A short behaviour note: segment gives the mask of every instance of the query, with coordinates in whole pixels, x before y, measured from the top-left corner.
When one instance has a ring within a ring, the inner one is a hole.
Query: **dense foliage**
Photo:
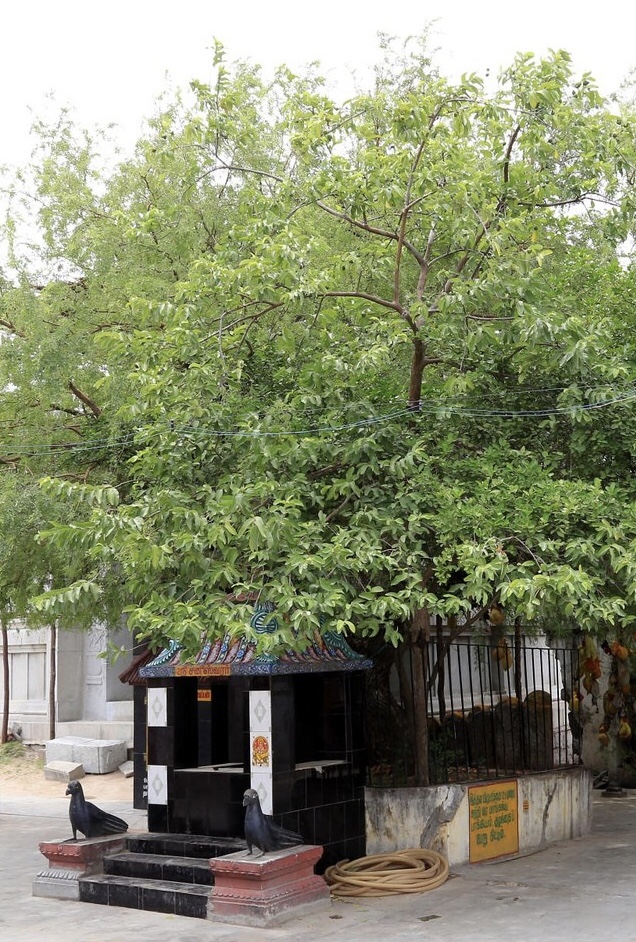
[[[265,642],[299,645],[326,622],[337,631],[415,641],[440,617],[466,630],[498,601],[508,618],[556,631],[577,626],[602,635],[627,631],[636,611],[636,513],[634,509],[634,347],[631,335],[634,115],[601,100],[590,76],[573,76],[568,55],[518,56],[492,89],[474,74],[452,84],[439,74],[422,47],[402,56],[388,43],[371,89],[343,103],[330,97],[320,76],[280,70],[271,82],[245,63],[228,66],[217,48],[215,86],[194,83],[190,103],[176,102],[158,113],[133,157],[108,176],[96,174],[98,146],[66,123],[41,131],[42,149],[31,178],[41,237],[28,251],[19,246],[18,186],[10,230],[19,284],[6,283],[0,301],[5,337],[0,351],[6,475],[45,475],[44,494],[60,508],[38,544],[75,566],[73,578],[37,593],[36,605],[46,616],[126,606],[133,630],[160,643],[172,637],[195,651],[202,637],[246,625],[235,598],[255,595],[276,604],[280,629]]]

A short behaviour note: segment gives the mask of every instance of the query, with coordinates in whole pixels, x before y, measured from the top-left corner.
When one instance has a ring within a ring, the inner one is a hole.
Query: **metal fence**
[[[433,640],[427,645],[424,656],[429,777],[431,784],[462,783],[571,766],[580,763],[580,722],[572,696],[579,686],[577,653],[571,646],[556,647],[537,642],[518,643],[506,638],[493,642]],[[371,748],[369,785],[413,785],[414,751],[414,702],[413,663],[408,651],[402,653],[402,663],[393,671],[392,694],[403,729],[394,731],[391,753],[375,759]]]

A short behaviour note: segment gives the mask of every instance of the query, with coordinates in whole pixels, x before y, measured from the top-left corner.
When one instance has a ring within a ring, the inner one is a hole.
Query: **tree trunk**
[[[445,662],[447,651],[444,641],[443,630],[443,623],[439,614],[436,619],[436,642],[438,673],[437,680],[437,692],[439,716],[440,725],[443,725],[446,716],[445,695]]]
[[[2,725],[0,733],[0,743],[7,743],[8,735],[10,696],[10,677],[9,664],[8,631],[3,618],[0,624],[0,633],[2,640],[2,657],[3,679],[3,696],[2,719]]]
[[[49,727],[49,739],[55,739],[56,731],[56,671],[57,659],[56,655],[57,639],[57,626],[55,620],[50,626],[49,676],[48,699]]]
[[[401,642],[397,650],[395,661],[398,674],[400,690],[400,698],[403,706],[406,719],[409,742],[414,748],[415,736],[413,692],[411,678],[411,670],[410,645]]]
[[[429,739],[426,676],[427,661],[426,654],[426,645],[430,635],[430,624],[428,611],[421,609],[415,613],[410,631],[410,640],[412,671],[413,699],[414,731],[415,786],[426,786],[430,784],[428,755],[429,749]]]
[[[421,395],[424,366],[424,345],[420,337],[413,338],[413,351],[410,370],[408,401],[408,406],[411,411],[421,411]]]
[[[514,673],[515,695],[520,705],[522,701],[522,670],[521,631],[520,619],[516,617],[514,625]]]

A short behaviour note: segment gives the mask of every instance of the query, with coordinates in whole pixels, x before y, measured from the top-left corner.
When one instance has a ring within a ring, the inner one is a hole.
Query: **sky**
[[[418,34],[432,24],[432,41],[440,68],[451,77],[470,71],[495,73],[519,51],[545,52],[549,48],[569,50],[578,70],[593,72],[603,92],[612,92],[636,64],[636,7],[623,0],[607,0],[594,6],[568,0],[532,0],[527,4],[504,0],[325,0],[312,4],[286,0],[82,0],[3,0],[0,39],[0,164],[20,164],[30,153],[29,127],[34,119],[62,106],[71,106],[80,125],[117,125],[116,137],[125,148],[133,145],[159,94],[170,87],[186,87],[191,79],[211,80],[211,48],[215,37],[225,45],[228,59],[248,59],[269,69],[283,63],[295,68],[319,60],[324,74],[336,87],[345,85],[351,70],[361,76],[378,55],[378,32],[401,37]]]

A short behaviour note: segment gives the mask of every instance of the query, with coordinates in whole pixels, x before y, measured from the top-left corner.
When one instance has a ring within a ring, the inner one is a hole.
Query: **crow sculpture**
[[[100,836],[121,833],[128,830],[128,825],[124,820],[101,809],[89,801],[86,801],[81,784],[77,781],[71,781],[66,790],[66,795],[71,795],[69,810],[70,821],[73,833],[73,839],[77,841],[77,832],[80,831],[87,839]]]
[[[243,805],[246,809],[245,814],[244,835],[248,850],[246,854],[251,855],[254,847],[258,848],[262,854],[305,843],[299,834],[281,827],[274,821],[272,817],[263,813],[258,794],[254,789],[249,789],[244,792]]]

